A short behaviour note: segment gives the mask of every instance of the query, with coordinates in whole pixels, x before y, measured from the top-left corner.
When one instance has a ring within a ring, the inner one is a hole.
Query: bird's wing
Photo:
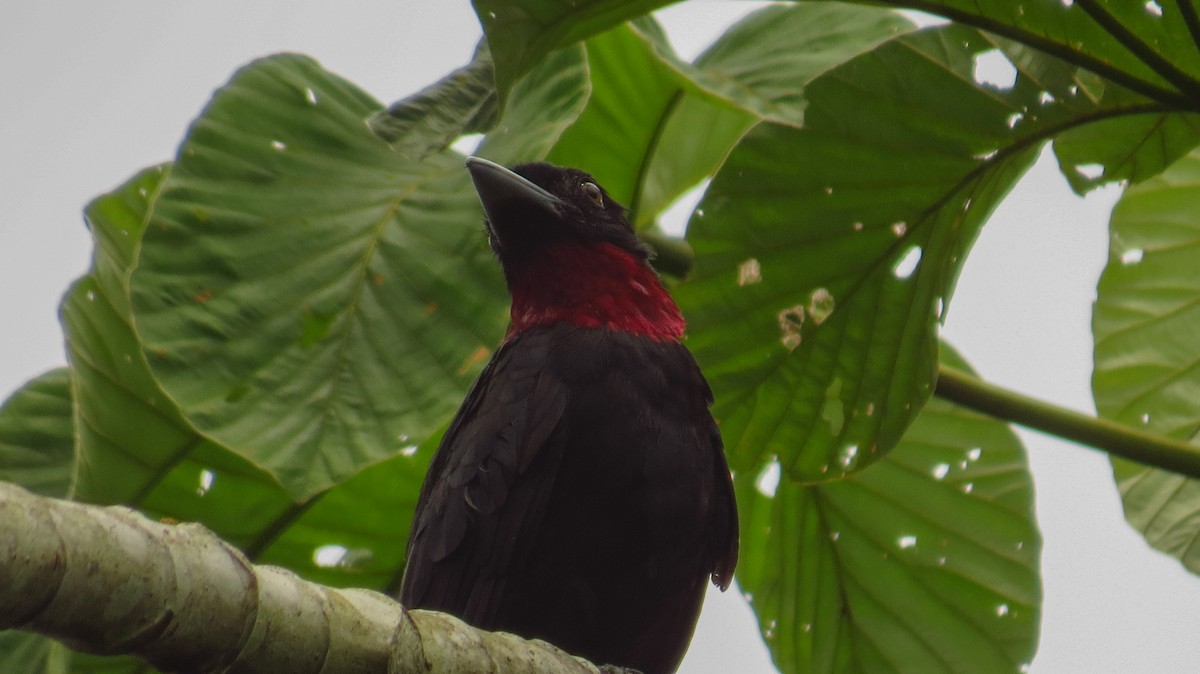
[[[544,514],[564,442],[551,440],[564,432],[559,426],[567,400],[566,387],[544,368],[548,345],[544,340],[516,338],[500,348],[468,394],[434,456],[415,514],[400,598],[404,605],[452,612],[475,624],[488,620],[503,590],[504,576],[529,544],[530,536],[521,537],[522,531],[536,531]]]
[[[710,446],[714,456],[714,501],[716,512],[710,547],[713,563],[711,578],[714,584],[724,592],[732,583],[739,552],[739,527],[735,494],[720,434],[715,423],[711,423]]]

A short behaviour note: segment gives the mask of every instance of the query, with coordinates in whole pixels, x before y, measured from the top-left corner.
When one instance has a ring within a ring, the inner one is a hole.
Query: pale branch
[[[937,397],[997,418],[1065,439],[1152,467],[1158,468],[1200,479],[1200,446],[1189,444],[1030,398],[983,381],[966,373],[943,366],[939,368],[936,390]]]
[[[99,507],[36,496],[18,486],[0,482],[0,629],[22,629],[50,636],[77,650],[94,653],[133,655],[166,672],[265,672],[387,674],[438,672],[453,673],[549,672],[577,674],[603,671],[544,642],[478,630],[447,614],[407,609],[388,597],[368,590],[331,588],[312,583],[278,567],[252,565],[240,552],[200,525],[159,523],[125,507]]]

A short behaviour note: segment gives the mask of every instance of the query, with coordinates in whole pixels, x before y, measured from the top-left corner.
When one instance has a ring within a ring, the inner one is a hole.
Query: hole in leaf
[[[921,246],[909,246],[892,267],[893,275],[899,279],[908,279],[916,270],[920,262],[923,252]]]
[[[1017,70],[1010,60],[997,48],[975,54],[973,68],[973,78],[978,84],[990,86],[1002,90],[1008,90],[1014,87],[1017,77]]]
[[[773,460],[765,466],[759,473],[755,481],[755,487],[760,494],[769,498],[774,498],[781,476],[781,466],[778,460]]]

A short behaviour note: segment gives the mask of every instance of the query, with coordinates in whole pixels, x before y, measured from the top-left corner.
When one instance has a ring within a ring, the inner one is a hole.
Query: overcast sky
[[[305,52],[386,103],[405,96],[467,61],[480,31],[467,0],[316,3],[273,0],[189,3],[161,0],[124,0],[120,2],[12,3],[0,4],[0,204],[0,398],[39,373],[65,363],[56,305],[70,282],[86,270],[92,245],[79,213],[89,199],[120,184],[140,168],[170,159],[190,120],[236,68],[253,58],[278,51]],[[1046,597],[1040,650],[1031,671],[1038,673],[1192,674],[1200,661],[1200,580],[1184,572],[1177,562],[1153,551],[1124,522],[1106,458],[1098,453],[1022,431],[1035,473],[1039,522],[1045,537],[1043,564]],[[944,333],[988,380],[1090,413],[1090,307],[1107,250],[1106,219],[1117,190],[1100,190],[1085,201],[1072,197],[1049,154],[1044,156],[986,227],[963,272]],[[683,672],[698,673],[771,671],[750,615],[735,592],[710,599]],[[753,3],[694,2],[665,11],[662,17],[681,52],[690,56]]]

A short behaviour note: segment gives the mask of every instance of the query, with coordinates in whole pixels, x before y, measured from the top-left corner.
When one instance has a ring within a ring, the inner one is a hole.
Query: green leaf
[[[141,347],[130,326],[128,278],[145,225],[145,217],[166,173],[166,167],[156,167],[142,171],[112,193],[94,200],[85,211],[95,244],[92,272],[75,283],[65,296],[60,310],[74,387],[75,421],[80,462],[74,491],[76,498],[93,503],[137,503],[174,462],[173,457],[201,442],[155,383],[141,355]]]
[[[64,301],[63,313],[80,400],[80,442],[85,454],[79,492],[86,500],[134,504],[152,516],[202,523],[258,561],[265,557],[321,580],[381,588],[400,573],[406,534],[425,463],[440,434],[416,457],[407,452],[363,471],[337,487],[306,502],[292,503],[278,483],[243,458],[195,433],[154,383],[126,318],[119,314],[104,287],[96,281],[100,268],[109,270],[117,294],[124,291],[120,263],[131,264],[132,256],[108,256],[103,241],[131,241],[128,251],[136,251],[148,205],[152,202],[163,173],[157,168],[139,175],[117,190],[94,201],[88,208],[88,222],[98,243],[93,273],[79,281]],[[59,658],[70,671],[105,673],[142,671],[142,666],[127,658],[111,658],[74,654],[55,642],[32,635],[15,634],[13,657]],[[315,567],[311,545],[302,556],[279,553],[299,549],[296,540],[342,540],[357,544],[367,523],[380,554],[331,569]],[[375,504],[374,517],[364,516],[363,503]],[[49,664],[45,670],[17,667],[12,671],[56,671]],[[361,573],[365,563],[375,575]]]
[[[552,51],[604,31],[620,23],[669,4],[669,0],[593,0],[585,3],[569,0],[473,0],[472,4],[483,28],[495,60],[496,85],[502,100],[507,100],[513,84]]]
[[[898,446],[884,460],[845,480],[806,486],[781,478],[777,462],[760,471],[736,476],[742,535],[738,584],[748,595],[777,666],[784,672],[883,672],[960,673],[1016,672],[1031,660],[1036,647],[1041,600],[1038,570],[1041,542],[1034,519],[1032,482],[1024,451],[1014,433],[1003,423],[935,399],[926,406]],[[942,356],[957,367],[967,367],[958,355],[943,344]]]
[[[272,541],[256,556],[260,562],[288,567],[310,580],[335,586],[363,587],[394,593],[398,590],[404,566],[408,539],[417,499],[429,462],[444,433],[444,428],[418,444],[408,444],[396,456],[371,466],[317,497]]]
[[[751,115],[703,93],[660,51],[669,48],[656,42],[657,25],[645,20],[637,27],[623,26],[596,37],[586,43],[592,95],[576,123],[566,130],[547,158],[558,165],[579,166],[595,176],[613,198],[629,209],[632,222],[639,226],[647,225],[674,197],[714,171],[717,163],[755,118]],[[679,173],[662,175],[654,161],[661,148],[663,155],[679,157],[671,166]],[[680,121],[691,125],[682,138],[683,127],[670,121],[688,98],[688,88],[694,97]]]
[[[573,123],[583,108],[591,91],[583,49],[578,45],[558,50],[546,56],[517,82],[500,117],[493,78],[493,64],[486,43],[481,43],[471,63],[453,72],[435,84],[371,116],[369,126],[408,159],[415,161],[443,149],[461,135],[489,132],[476,154],[504,164],[522,163],[543,158],[565,129]],[[497,116],[504,122],[497,127]]]
[[[1184,113],[1147,112],[1099,121],[1064,133],[1054,140],[1055,152],[1072,189],[1080,195],[1100,185],[1120,181],[1136,183],[1158,174],[1200,143],[1200,115]]]
[[[170,169],[170,164],[162,164],[144,169],[114,191],[91,201],[85,209],[85,218],[93,238],[94,248],[91,273],[103,293],[113,304],[113,309],[128,319],[132,311],[129,300],[129,274],[136,262],[137,254],[146,225],[147,215],[150,205],[157,196],[163,181]]]
[[[150,205],[155,203],[163,173],[155,168],[90,204],[87,218],[98,244],[93,274],[81,279],[64,300],[63,313],[81,405],[77,408],[86,460],[81,492],[88,500],[134,504],[152,516],[204,523],[224,539],[242,548],[252,560],[281,564],[319,581],[383,589],[400,577],[408,527],[428,458],[440,439],[440,431],[423,440],[420,451],[406,436],[396,439],[404,445],[394,457],[363,469],[342,483],[305,501],[292,501],[272,477],[243,458],[196,432],[154,382],[126,317],[118,312],[106,289],[96,281],[100,269],[107,269],[115,292],[124,293],[122,265],[132,265]],[[98,671],[122,671],[124,660],[71,655],[72,670],[93,661]],[[128,255],[107,255],[103,241],[131,241]],[[345,554],[333,566],[325,566],[331,546],[345,545]]]
[[[1067,2],[1014,2],[1010,0],[931,0],[919,2],[901,0],[886,3],[893,6],[919,9],[1014,40],[1086,69],[1151,99],[1163,102],[1180,109],[1194,108],[1200,94],[1200,54],[1195,47],[1197,39],[1178,10],[1179,4],[1082,0]]]
[[[820,480],[867,465],[895,442],[928,394],[933,375],[934,327],[944,312],[959,269],[980,225],[1029,163],[1041,143],[1102,122],[1118,123],[1164,112],[1162,105],[1081,72],[1078,67],[1006,40],[950,25],[898,38],[819,76],[805,87],[804,127],[762,123],[743,139],[722,168],[692,220],[688,238],[698,257],[693,277],[678,290],[691,326],[691,347],[705,367],[716,394],[718,416],[735,466],[752,467],[765,454],[778,454],[797,479]],[[1013,83],[989,84],[977,71],[982,60],[995,56],[1010,58],[1017,68]],[[1137,166],[1151,166],[1152,153],[1136,149]],[[1123,140],[1127,149],[1137,145],[1137,138]]]
[[[804,92],[808,83],[824,73],[898,35],[913,29],[913,24],[896,12],[839,4],[797,3],[771,6],[750,14],[728,29],[718,40],[696,59],[695,65],[704,86],[749,109],[762,119],[801,125],[807,102]]]
[[[749,133],[727,159],[689,225],[688,239],[698,254],[693,276],[676,291],[690,326],[689,344],[713,385],[718,419],[734,466],[745,470],[773,453],[796,480],[824,480],[869,465],[895,444],[930,393],[936,362],[936,328],[965,255],[986,217],[1035,157],[1038,144],[1063,122],[1056,111],[1015,126],[1011,119],[1038,99],[1038,84],[1021,78],[1009,91],[980,85],[973,80],[974,57],[995,45],[971,30],[949,26],[897,38],[817,78],[808,85],[804,128],[764,123]]]
[[[408,160],[417,161],[428,155],[443,150],[462,134],[486,132],[495,125],[498,115],[497,99],[494,84],[494,67],[486,43],[481,42],[469,64],[454,71],[421,91],[394,104],[385,111],[375,112],[368,120],[369,127]],[[316,93],[309,94],[305,96],[314,104],[318,102]]]
[[[80,460],[73,495],[86,502],[130,504],[159,517],[201,522],[235,545],[248,546],[277,518],[294,506],[276,480],[244,459],[196,432],[153,378],[131,325],[127,282],[145,226],[148,211],[166,175],[162,166],[142,172],[112,193],[96,199],[87,207],[87,221],[97,244],[92,273],[79,280],[67,294],[61,309],[75,395],[75,424]]]
[[[16,483],[40,495],[63,498],[69,493],[75,461],[70,376],[66,368],[58,368],[27,382],[0,406],[0,481]]]
[[[0,632],[0,672],[28,674],[143,674],[153,671],[140,661],[131,657],[107,657],[72,652],[64,645],[50,638],[34,633],[12,630]]]
[[[441,152],[416,163],[403,160],[362,123],[381,107],[358,89],[304,57],[283,54],[244,67],[216,95],[191,130],[152,213],[131,285],[137,327],[156,378],[200,433],[236,451],[274,474],[298,502],[398,451],[401,436],[424,438],[448,418],[503,330],[505,287],[481,233],[478,203],[458,154]]]
[[[685,191],[713,174],[737,141],[754,123],[764,118],[799,124],[803,121],[803,92],[807,82],[851,55],[860,53],[912,26],[892,12],[837,6],[794,5],[766,8],[735,25],[691,66],[678,60],[655,22],[647,18],[586,41],[593,92],[587,107],[550,153],[550,162],[585,167],[619,201],[629,207],[634,224],[644,228]]]
[[[1200,197],[1200,151],[1194,150],[1163,173],[1127,190],[1114,209],[1110,225],[1110,258],[1099,281],[1093,315],[1094,353],[1093,393],[1100,416],[1147,429],[1172,438],[1195,442],[1200,430],[1200,368],[1200,345],[1194,337],[1200,333],[1200,279],[1195,272],[1200,246],[1200,222],[1195,205]],[[1200,481],[1115,458],[1111,460],[1128,521],[1156,548],[1180,560],[1191,572],[1200,574]]]
[[[591,91],[584,50],[580,45],[553,51],[516,84],[509,98],[499,125],[484,138],[476,153],[506,166],[543,159],[566,129],[573,124],[583,110]]]
[[[96,246],[92,272],[74,284],[61,308],[75,393],[75,423],[80,460],[73,496],[92,503],[121,503],[136,506],[153,516],[174,520],[201,522],[230,543],[248,549],[303,507],[292,502],[275,479],[249,462],[195,432],[154,380],[130,324],[128,279],[145,226],[147,214],[166,172],[163,166],[143,171],[112,193],[96,199],[87,207],[87,218]],[[44,670],[15,668],[11,671],[65,671],[104,674],[144,671],[144,665],[131,658],[113,658],[72,653],[58,643],[33,635],[23,635],[22,646],[46,657]]]
[[[1048,57],[1041,52],[1007,40],[997,40],[998,47],[1024,73],[1043,87],[1036,108],[1025,111],[1025,116],[1033,117],[1052,111],[1070,111],[1089,123],[1070,126],[1054,138],[1054,147],[1062,172],[1075,192],[1081,195],[1098,186],[1125,180],[1136,182],[1158,173],[1200,141],[1200,117],[1189,113],[1172,111],[1170,107],[1135,93],[1064,61]]]
[[[1200,122],[1195,115],[1200,97],[1200,18],[1190,3],[1120,3],[1101,1],[1015,3],[1008,0],[936,0],[922,3],[890,2],[896,6],[917,7],[1016,41],[1036,51],[1044,62],[1048,54],[1075,68],[1081,68],[1068,95],[1104,99],[1103,107],[1113,109],[1128,104],[1131,114],[1110,120],[1106,114],[1093,124],[1067,130],[1054,143],[1065,178],[1079,195],[1103,184],[1125,180],[1136,182],[1156,174],[1200,142]],[[1061,92],[1054,92],[1058,101],[1065,100]]]
[[[39,674],[66,674],[70,656],[59,643],[43,635],[14,631],[0,631],[0,671],[9,672],[35,672]]]

